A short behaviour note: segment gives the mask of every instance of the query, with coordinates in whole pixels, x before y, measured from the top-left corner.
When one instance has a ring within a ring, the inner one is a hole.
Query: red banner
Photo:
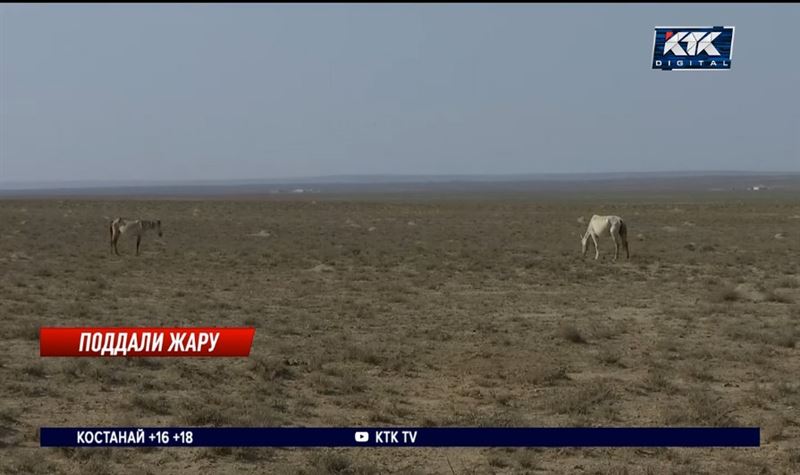
[[[40,356],[45,357],[115,356],[120,357],[245,357],[249,355],[255,331],[253,327],[221,328],[117,328],[95,327],[63,328],[57,327],[41,327],[40,332]]]

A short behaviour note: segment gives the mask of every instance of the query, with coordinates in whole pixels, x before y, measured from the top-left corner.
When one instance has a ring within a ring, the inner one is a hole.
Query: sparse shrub
[[[311,463],[312,473],[323,475],[345,474],[362,475],[372,475],[378,473],[378,470],[373,467],[360,465],[355,464],[347,454],[336,452],[327,451],[320,453],[316,453],[311,456]]]
[[[164,361],[157,358],[130,357],[125,359],[125,363],[128,365],[140,368],[145,368],[151,370],[156,370],[162,368],[164,365]]]
[[[707,387],[703,388],[693,388],[688,395],[687,402],[683,404],[674,404],[667,408],[664,413],[665,423],[669,425],[692,425],[722,427],[737,425],[737,420],[733,415],[734,409],[730,404]]]
[[[566,368],[562,366],[540,365],[528,369],[527,373],[523,375],[523,380],[527,383],[535,385],[548,384],[561,380],[568,380],[569,378],[566,372]]]
[[[359,361],[368,364],[378,366],[383,362],[383,359],[376,348],[372,345],[360,344],[362,345],[349,345],[345,350],[345,359],[353,361]]]
[[[510,464],[506,459],[498,455],[490,455],[488,459],[488,464],[493,467],[502,468],[507,468]]]
[[[34,322],[29,322],[13,323],[6,323],[5,331],[6,333],[5,337],[11,339],[20,339],[32,341],[38,340],[39,336],[39,326]]]
[[[585,339],[581,334],[579,330],[572,324],[562,323],[559,328],[558,333],[560,337],[570,342],[575,343],[582,344],[587,343]]]
[[[260,376],[266,381],[274,381],[288,379],[293,379],[295,376],[294,371],[283,361],[265,358],[257,358],[252,360],[250,367],[252,371]]]
[[[50,269],[46,268],[39,268],[41,269],[37,269],[34,273],[35,276],[38,277],[44,278],[51,277],[54,275],[52,271]]]
[[[197,458],[216,459],[229,456],[233,453],[233,449],[230,447],[209,447],[200,452]]]
[[[28,474],[41,473],[55,473],[55,467],[37,452],[32,450],[17,450],[19,454],[14,461],[9,464],[10,473]],[[93,473],[88,470],[82,472],[85,473]],[[92,472],[95,473],[104,473],[102,472]],[[9,453],[9,459],[11,454]]]
[[[338,388],[341,394],[350,394],[363,392],[367,387],[365,380],[359,375],[352,373],[347,373],[339,380]]]
[[[741,300],[742,296],[740,292],[734,287],[729,285],[727,286],[723,286],[713,291],[711,295],[710,300],[717,303],[730,302],[735,302]]]
[[[90,309],[88,305],[82,301],[77,301],[67,305],[65,312],[63,313],[70,318],[84,319],[90,315]]]
[[[789,328],[778,332],[772,335],[772,337],[768,339],[768,343],[778,346],[788,348],[794,348],[798,339],[798,334],[792,329]]]
[[[264,447],[259,448],[253,447],[248,447],[246,448],[234,448],[232,451],[232,455],[238,460],[243,462],[254,463],[275,458],[276,453],[274,448]]]
[[[780,415],[774,415],[768,418],[765,422],[760,425],[761,429],[762,437],[765,442],[771,442],[777,440],[779,440],[783,433],[786,423],[786,421],[784,417]]]
[[[10,426],[16,423],[20,413],[20,411],[13,409],[9,407],[2,407],[0,410],[0,425],[5,426]]]
[[[695,379],[699,381],[706,382],[711,382],[715,380],[714,376],[705,366],[699,365],[690,365],[688,370],[688,374]]]
[[[512,393],[505,391],[500,392],[493,392],[492,395],[495,401],[500,405],[505,406],[509,406],[514,399],[514,397]]]
[[[607,403],[614,398],[614,393],[610,385],[603,382],[596,383],[592,382],[583,384],[577,388],[573,388],[563,391],[558,391],[550,401],[550,407],[555,413],[573,415],[587,415],[601,406]]]
[[[644,379],[643,384],[645,388],[651,391],[665,392],[672,388],[672,383],[664,370],[658,369],[651,369]]]
[[[521,468],[529,470],[535,470],[539,468],[539,459],[535,450],[531,449],[521,449],[517,454],[517,460]]]
[[[794,289],[800,287],[800,281],[794,277],[786,276],[777,281],[775,285],[776,288],[783,288]]]
[[[616,365],[620,363],[621,355],[618,351],[610,349],[602,349],[598,354],[598,360],[605,364],[612,365]]]
[[[599,322],[595,322],[588,333],[595,339],[612,339],[617,336],[627,332],[626,324],[620,320],[611,324],[604,324]]]
[[[154,396],[137,392],[135,392],[131,399],[131,405],[151,413],[161,415],[165,415],[171,412],[169,403],[160,395],[156,395]]]
[[[45,370],[43,364],[39,363],[34,363],[29,365],[28,365],[23,368],[23,372],[27,375],[37,378],[41,378],[45,376]]]
[[[221,408],[207,405],[203,406],[199,405],[194,407],[186,407],[183,419],[187,424],[194,426],[222,426],[230,424],[231,420],[230,418]]]
[[[785,294],[779,293],[774,290],[766,290],[764,293],[764,299],[769,302],[782,303],[793,303],[793,299]]]
[[[373,411],[370,413],[369,420],[370,422],[380,424],[390,424],[394,422],[392,418],[384,411]]]

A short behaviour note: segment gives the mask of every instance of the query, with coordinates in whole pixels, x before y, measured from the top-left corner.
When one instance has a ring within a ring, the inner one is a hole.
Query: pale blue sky
[[[631,4],[597,5],[588,4],[286,5],[97,5],[3,5],[0,15],[0,181],[196,179],[274,178],[339,174],[458,174],[692,170],[800,171],[800,64],[796,51],[800,4]],[[650,69],[654,25],[735,25],[736,31],[731,72],[664,72]]]

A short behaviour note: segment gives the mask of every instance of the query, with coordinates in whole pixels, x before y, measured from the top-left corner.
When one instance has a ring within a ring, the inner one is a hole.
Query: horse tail
[[[625,248],[627,258],[631,257],[630,256],[628,239],[627,238],[627,227],[624,221],[620,221],[620,228],[619,232],[622,239],[623,244]]]

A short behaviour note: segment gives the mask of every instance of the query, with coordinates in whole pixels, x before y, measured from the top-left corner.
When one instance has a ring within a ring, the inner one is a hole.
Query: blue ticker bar
[[[43,427],[40,431],[40,447],[47,447],[459,447],[760,447],[760,429],[756,427],[677,428],[673,427],[606,428],[412,428],[405,427],[389,428],[228,428],[192,427],[151,428],[123,427],[63,428]]]

